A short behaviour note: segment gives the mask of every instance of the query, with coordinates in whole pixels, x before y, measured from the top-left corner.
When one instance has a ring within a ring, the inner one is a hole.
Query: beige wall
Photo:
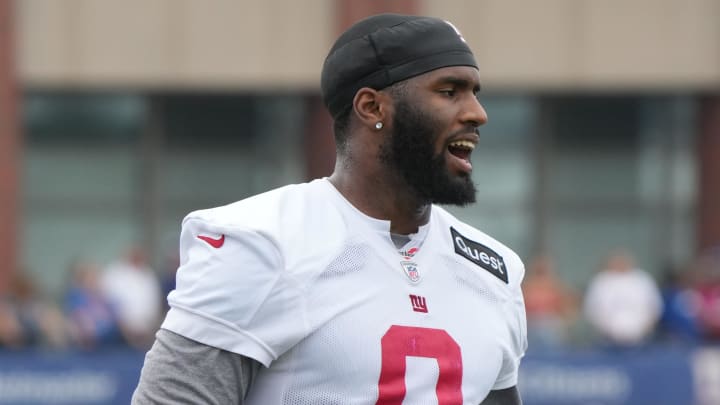
[[[324,55],[331,43],[332,27],[326,22],[332,20],[331,0],[296,1],[286,0],[121,0],[16,0],[18,12],[19,68],[24,82],[29,85],[52,85],[170,87],[210,87],[233,88],[288,86],[315,86]]]
[[[618,88],[626,87],[703,88],[720,85],[720,0],[564,0],[518,1],[496,0],[439,2],[424,0],[427,12],[453,20],[474,48],[481,63],[484,79],[493,86],[514,86]]]
[[[273,87],[316,88],[323,58],[335,35],[335,0],[121,0],[16,0],[19,64],[22,80],[28,86],[97,86],[248,88]],[[694,89],[720,88],[720,0],[548,0],[536,1],[482,0],[421,0],[423,13],[448,19],[461,29],[478,56],[485,84],[491,88],[536,88],[543,89],[594,88],[671,88]]]

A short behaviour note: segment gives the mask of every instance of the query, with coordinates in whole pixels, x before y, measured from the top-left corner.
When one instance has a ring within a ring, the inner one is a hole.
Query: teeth
[[[453,147],[467,149],[472,150],[475,148],[475,144],[469,141],[461,140],[459,141],[455,141],[450,143],[449,145]]]

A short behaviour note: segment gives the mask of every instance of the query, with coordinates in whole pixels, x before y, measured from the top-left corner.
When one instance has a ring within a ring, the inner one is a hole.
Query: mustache
[[[467,125],[462,128],[450,134],[450,136],[455,136],[465,134],[474,134],[478,136],[480,136],[480,127],[473,125]]]
[[[450,137],[459,136],[459,135],[468,134],[474,134],[478,136],[480,136],[480,131],[478,126],[472,125],[466,125],[466,126],[450,134]]]

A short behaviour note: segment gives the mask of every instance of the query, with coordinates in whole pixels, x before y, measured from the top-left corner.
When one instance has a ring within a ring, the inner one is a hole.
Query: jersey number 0
[[[439,368],[439,374],[436,387],[437,400],[439,405],[461,405],[463,401],[461,388],[462,382],[462,361],[460,348],[456,341],[444,330],[438,329],[392,325],[381,339],[382,363],[379,381],[379,391],[377,405],[401,405],[406,393],[405,379],[406,369],[406,357],[410,356],[432,358],[436,358]]]

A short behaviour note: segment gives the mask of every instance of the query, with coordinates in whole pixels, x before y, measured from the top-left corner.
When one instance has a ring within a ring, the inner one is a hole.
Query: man
[[[607,256],[604,268],[593,277],[590,281],[585,295],[584,310],[588,320],[609,344],[629,347],[642,345],[650,338],[662,313],[662,297],[655,281],[649,273],[635,266],[634,260],[631,254],[624,249],[618,249]]]
[[[160,284],[154,271],[149,267],[145,252],[137,246],[129,248],[121,259],[112,263],[101,273],[99,283],[100,293],[108,299],[114,311],[122,336],[128,345],[136,348],[145,349],[153,342],[153,335],[157,329],[162,313],[162,298]]]
[[[485,234],[456,219],[434,203],[463,205],[476,200],[469,157],[478,140],[478,127],[488,120],[476,97],[480,87],[476,62],[464,39],[450,23],[431,18],[386,14],[366,18],[341,35],[330,51],[322,70],[322,96],[334,120],[337,154],[335,170],[330,177],[274,190],[224,207],[192,213],[184,220],[181,238],[181,263],[177,276],[177,288],[168,297],[171,308],[144,365],[133,403],[274,404],[521,404],[516,387],[519,363],[526,346],[525,316],[520,285],[525,268],[514,252]]]

